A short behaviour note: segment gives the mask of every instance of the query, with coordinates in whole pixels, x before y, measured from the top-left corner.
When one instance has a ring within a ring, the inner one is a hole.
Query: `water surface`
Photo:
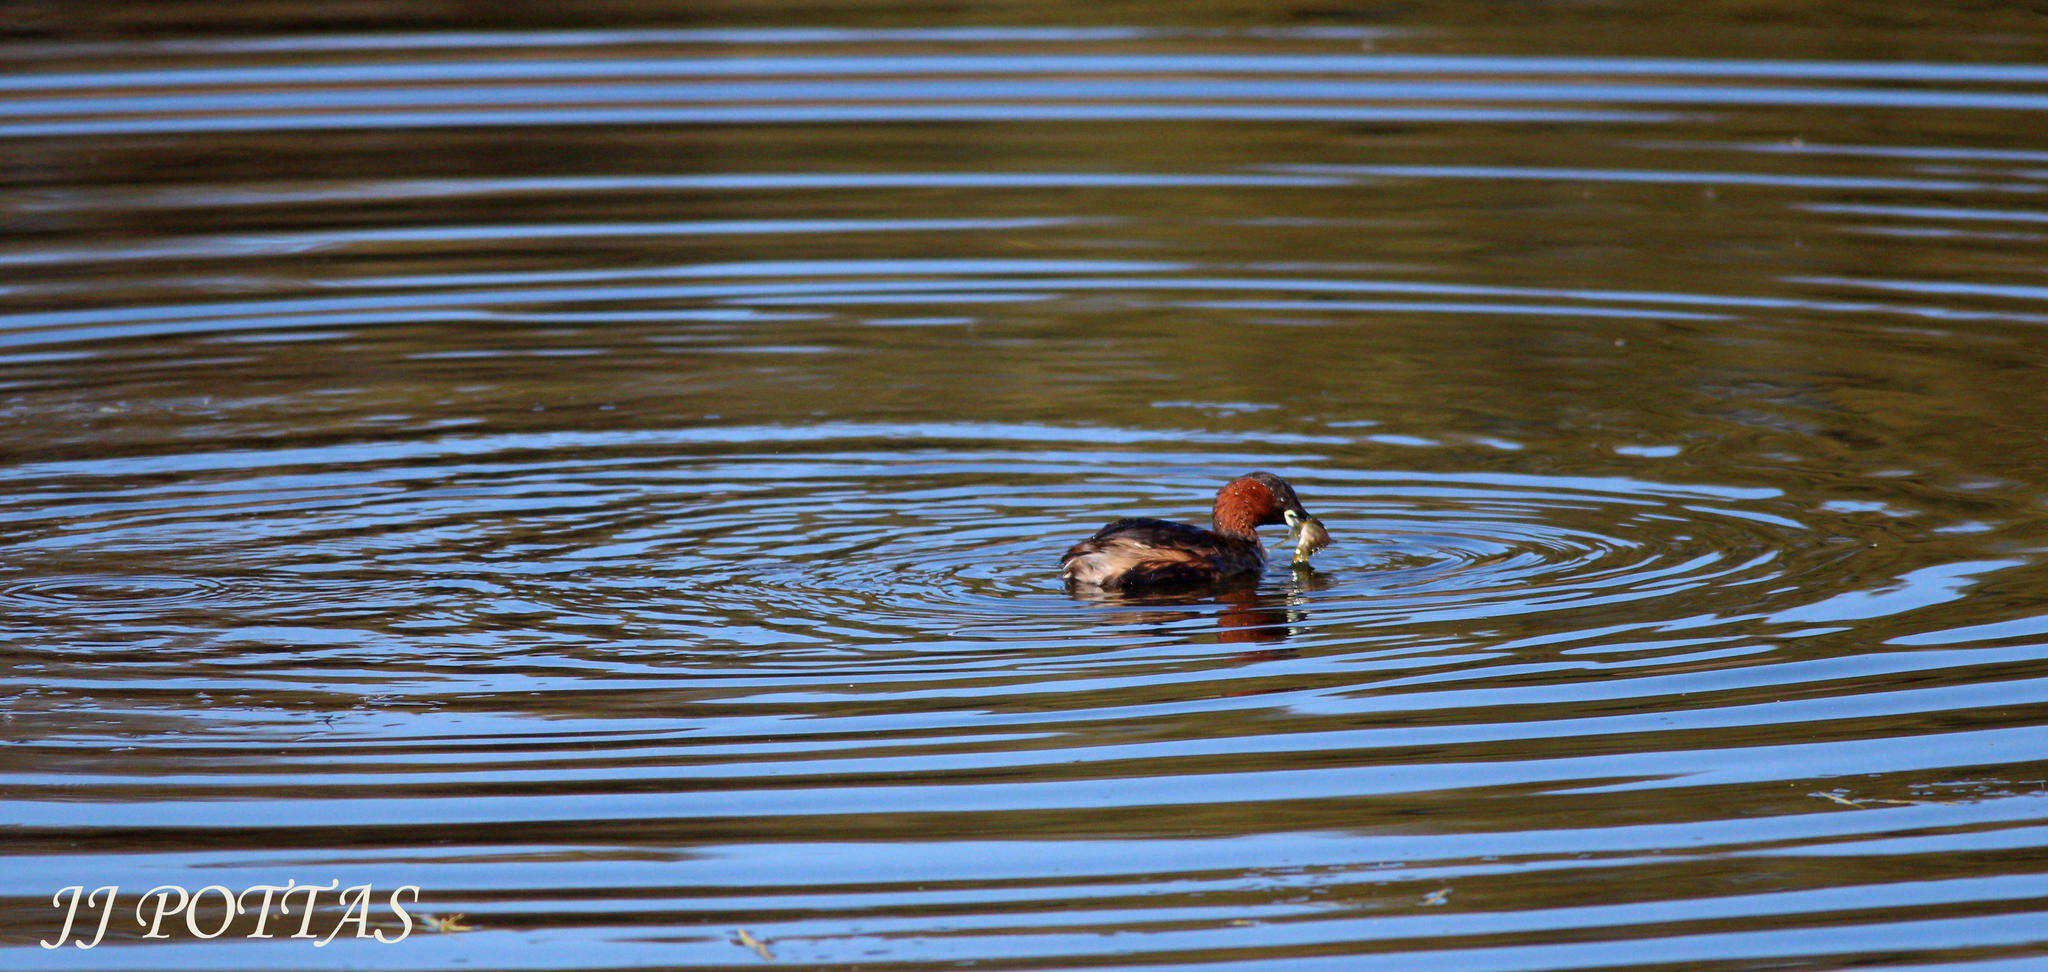
[[[1243,20],[1204,7],[1151,25],[1076,8],[1063,26],[905,24],[847,11],[771,25],[739,5],[695,23],[472,28],[422,3],[361,29],[294,8],[216,21],[182,4],[151,34],[114,12],[16,35],[0,90],[0,690],[1,963],[10,968],[593,968],[760,965],[897,968],[2026,968],[2048,960],[2048,411],[2047,152],[2048,58],[1992,13],[1952,23],[1877,4],[1845,22],[1758,23],[1710,6],[1692,30],[1646,6],[1634,40],[1602,40],[1607,13],[1558,14],[1556,44],[1428,4],[1393,22]],[[1200,519],[1220,482],[1252,468],[1284,474],[1338,538],[1308,572],[1275,566],[1254,586],[1166,599],[1076,598],[1056,577],[1065,546],[1121,514]],[[49,951],[64,885],[247,887],[287,881],[421,887],[420,910],[461,921],[399,942],[144,938],[124,916],[97,949]]]

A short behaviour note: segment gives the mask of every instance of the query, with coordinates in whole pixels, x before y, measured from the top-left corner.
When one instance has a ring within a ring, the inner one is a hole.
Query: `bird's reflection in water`
[[[1281,585],[1262,588],[1255,578],[1239,584],[1162,591],[1126,592],[1071,586],[1068,590],[1078,598],[1098,604],[1132,608],[1121,619],[1136,625],[1160,625],[1162,635],[1186,630],[1177,626],[1193,617],[1214,616],[1220,644],[1280,645],[1306,624],[1309,614],[1307,594],[1330,587],[1330,579],[1310,567],[1296,567],[1291,578]],[[1247,660],[1285,657],[1292,649],[1268,649],[1241,656]],[[1220,613],[1212,608],[1221,605]]]

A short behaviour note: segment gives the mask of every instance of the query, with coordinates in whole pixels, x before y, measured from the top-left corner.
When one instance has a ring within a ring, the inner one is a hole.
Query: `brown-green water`
[[[616,2],[486,24],[466,5],[23,5],[0,53],[0,848],[0,967],[26,969],[759,967],[746,935],[794,968],[1657,969],[2048,967],[2048,21],[2001,7],[1928,11],[1917,5],[1299,8],[999,3],[949,16],[858,4],[777,7],[733,2],[678,10]],[[1255,589],[1133,605],[1072,597],[1057,580],[1059,553],[1116,515],[1201,518],[1217,485],[1252,468],[1286,475],[1337,538],[1307,575],[1275,565]],[[418,908],[469,928],[374,942],[142,935],[132,904],[155,885],[241,889],[284,882],[421,888]],[[99,947],[53,949],[62,887],[119,885],[123,904]]]

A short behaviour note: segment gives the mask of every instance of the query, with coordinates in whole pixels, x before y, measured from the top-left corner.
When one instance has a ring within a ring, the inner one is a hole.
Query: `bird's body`
[[[1124,588],[1174,586],[1207,583],[1237,575],[1258,573],[1266,561],[1259,541],[1230,536],[1186,524],[1150,518],[1123,518],[1110,523],[1093,536],[1071,548],[1063,560],[1063,576],[1088,586]]]
[[[1151,518],[1120,518],[1071,548],[1062,559],[1063,576],[1076,585],[1123,590],[1210,584],[1258,574],[1267,561],[1256,532],[1257,526],[1284,522],[1293,526],[1312,521],[1287,482],[1263,471],[1234,479],[1218,492],[1211,529]]]

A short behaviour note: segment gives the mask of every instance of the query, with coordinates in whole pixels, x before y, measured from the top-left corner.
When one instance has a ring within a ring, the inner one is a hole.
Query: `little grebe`
[[[1269,473],[1255,472],[1232,480],[1219,491],[1214,505],[1213,530],[1151,518],[1123,518],[1110,523],[1092,537],[1073,546],[1062,559],[1063,576],[1076,584],[1113,589],[1126,589],[1201,584],[1257,573],[1265,564],[1265,554],[1256,533],[1257,526],[1284,523],[1298,531],[1311,523],[1320,535],[1320,545],[1327,542],[1327,535],[1306,511],[1287,482]]]

